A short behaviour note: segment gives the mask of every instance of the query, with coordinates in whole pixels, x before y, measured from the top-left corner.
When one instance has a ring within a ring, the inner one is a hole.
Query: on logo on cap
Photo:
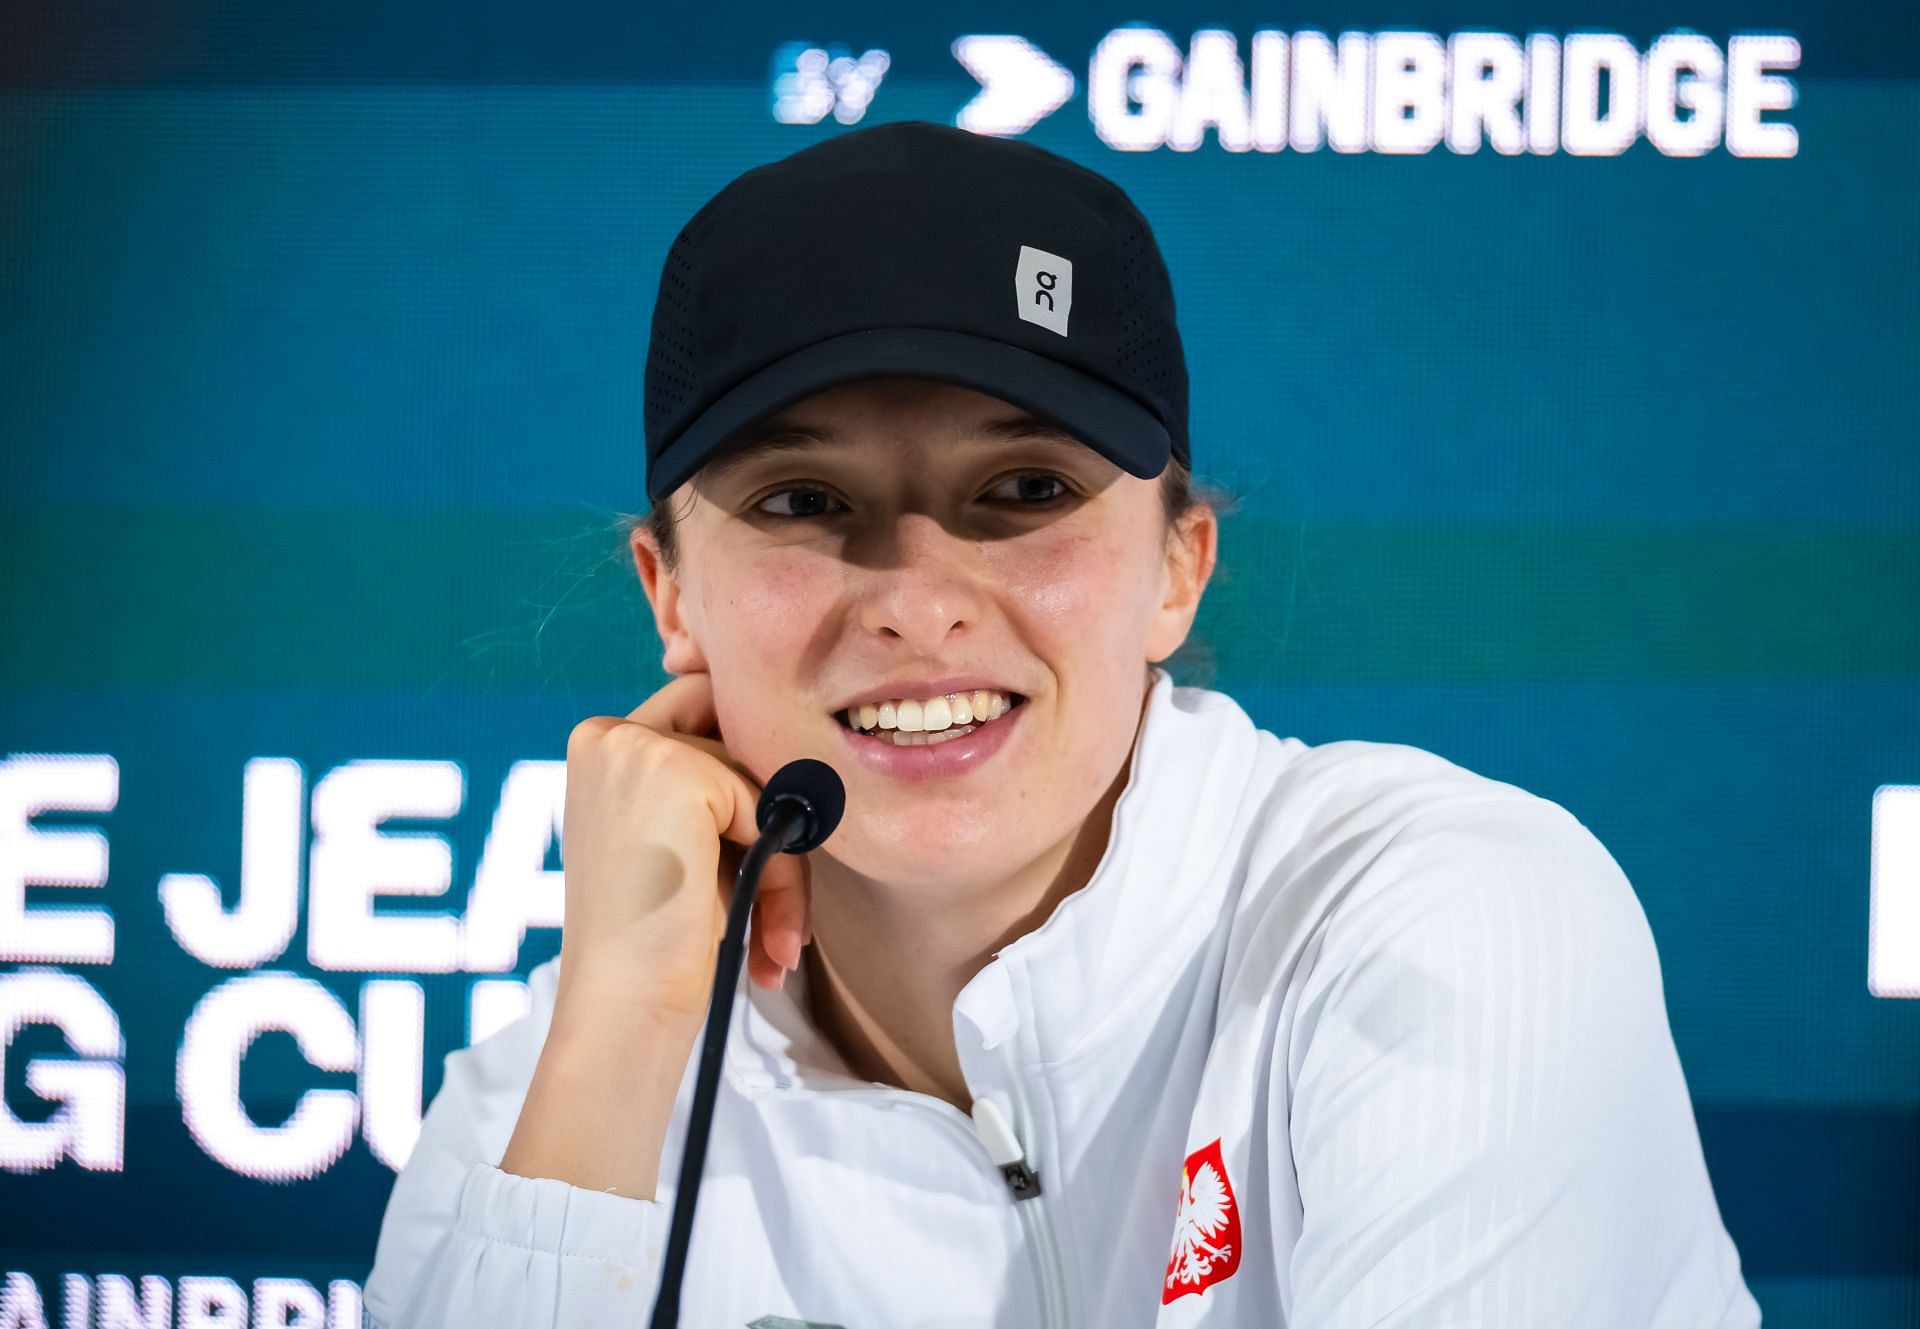
[[[1072,299],[1072,260],[1023,244],[1020,249],[1015,282],[1017,311],[1020,318],[1048,329],[1064,337],[1068,335],[1068,320]]]

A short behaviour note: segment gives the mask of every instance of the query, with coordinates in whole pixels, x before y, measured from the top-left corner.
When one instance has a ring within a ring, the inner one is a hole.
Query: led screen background
[[[0,1230],[7,1322],[112,1323],[131,1305],[173,1307],[157,1321],[349,1323],[391,1177],[446,1053],[513,1015],[526,972],[557,949],[555,813],[567,731],[587,714],[624,714],[665,679],[618,520],[643,509],[642,369],[659,266],[677,226],[735,174],[860,122],[958,118],[982,89],[955,49],[977,51],[1016,117],[1065,69],[1073,88],[1023,136],[1102,170],[1140,202],[1170,261],[1191,371],[1197,473],[1234,494],[1217,575],[1175,679],[1223,688],[1276,734],[1409,742],[1564,803],[1601,837],[1631,878],[1659,944],[1667,1003],[1721,1209],[1769,1325],[1920,1324],[1920,1002],[1902,999],[1920,937],[1881,930],[1882,996],[1868,985],[1874,836],[1881,835],[1883,920],[1910,900],[1920,749],[1920,44],[1904,10],[1662,1],[1625,5],[739,7],[666,9],[207,5],[121,17],[33,3],[0,14],[0,1030],[5,1031]],[[1374,149],[1388,121],[1316,145],[1168,141],[1150,108],[1217,106],[1222,50],[1251,61],[1257,32],[1543,36],[1614,34],[1644,58],[1659,36],[1792,38],[1791,99],[1693,154],[1546,135],[1522,150]],[[1101,80],[1101,52],[1145,52],[1138,81]],[[1191,87],[1152,59],[1180,52]]]

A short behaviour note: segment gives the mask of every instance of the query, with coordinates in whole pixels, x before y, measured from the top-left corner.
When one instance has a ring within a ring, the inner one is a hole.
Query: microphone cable
[[[779,768],[767,782],[755,811],[760,835],[749,848],[738,871],[729,906],[727,925],[719,948],[715,984],[706,1025],[660,1282],[650,1324],[652,1329],[677,1329],[681,1285],[739,971],[743,962],[748,923],[763,864],[776,852],[802,854],[819,846],[835,831],[844,811],[845,784],[831,766],[812,758],[799,758]]]

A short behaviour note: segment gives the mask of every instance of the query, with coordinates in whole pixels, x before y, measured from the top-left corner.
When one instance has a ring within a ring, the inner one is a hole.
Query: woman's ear
[[[667,571],[652,531],[644,525],[636,525],[629,536],[636,569],[652,611],[657,632],[663,644],[662,669],[676,676],[707,670],[707,664],[685,621],[679,577]]]
[[[1147,660],[1156,663],[1171,656],[1182,645],[1188,635],[1217,559],[1218,516],[1210,505],[1202,503],[1183,515],[1176,529],[1168,534],[1166,553],[1163,600],[1155,615],[1147,644]]]

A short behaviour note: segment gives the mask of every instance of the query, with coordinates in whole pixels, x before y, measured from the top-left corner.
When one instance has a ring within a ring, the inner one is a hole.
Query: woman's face
[[[1138,724],[1149,664],[1169,657],[1185,638],[1214,559],[1215,524],[1208,510],[1169,540],[1156,479],[1141,479],[998,398],[938,381],[892,377],[846,384],[815,395],[764,423],[758,445],[711,464],[672,497],[680,552],[678,576],[666,577],[646,530],[635,532],[634,553],[664,644],[669,673],[709,672],[726,747],[761,782],[795,757],[821,758],[841,773],[847,793],[845,818],[822,851],[851,870],[883,882],[931,886],[1006,877],[1073,834],[1125,765]],[[951,773],[891,772],[883,759],[865,760],[838,715],[853,698],[911,695],[908,683],[955,678],[1027,699],[980,732],[1007,725],[996,746]],[[799,437],[803,447],[764,447]]]

